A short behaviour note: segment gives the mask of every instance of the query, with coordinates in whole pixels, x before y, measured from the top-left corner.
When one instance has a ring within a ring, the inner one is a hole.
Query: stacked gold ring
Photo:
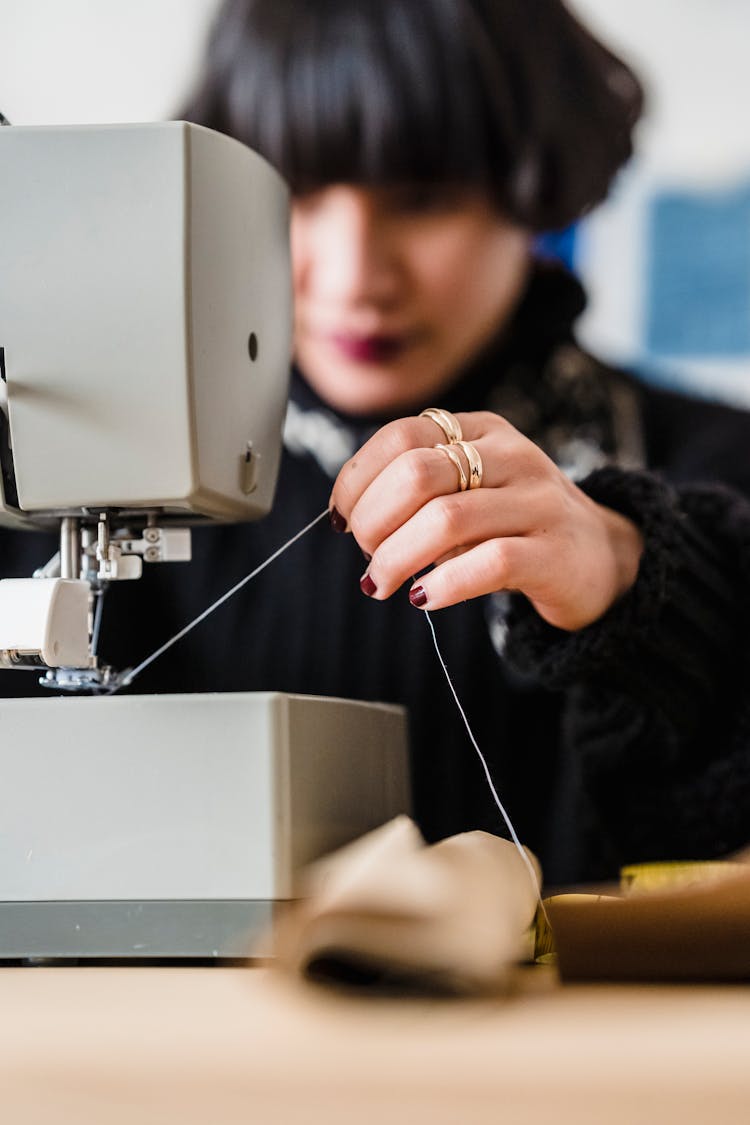
[[[427,417],[436,423],[446,437],[446,443],[439,443],[434,447],[445,454],[457,470],[459,483],[458,492],[481,487],[483,474],[482,459],[476,447],[471,443],[463,439],[462,429],[458,420],[453,414],[441,408],[427,408],[421,412],[420,417]],[[460,447],[468,465],[468,476],[460,457],[455,446]]]
[[[441,408],[427,408],[421,412],[420,417],[427,417],[437,424],[442,431],[448,444],[453,444],[462,440],[463,436],[460,424],[455,416],[449,412]]]
[[[459,446],[466,457],[469,470],[469,488],[473,489],[481,486],[483,475],[483,464],[479,452],[473,444],[464,440],[458,440],[452,444]]]
[[[443,452],[453,464],[457,470],[459,483],[459,491],[465,491],[469,486],[469,481],[459,455],[451,445],[439,443],[435,447]]]

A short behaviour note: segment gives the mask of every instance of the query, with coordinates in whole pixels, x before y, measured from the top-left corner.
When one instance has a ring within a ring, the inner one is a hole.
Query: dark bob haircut
[[[218,14],[210,38],[204,72],[181,116],[234,136],[267,157],[299,195],[329,184],[471,186],[486,191],[504,214],[532,230],[562,228],[603,199],[615,174],[632,152],[632,130],[642,111],[642,89],[632,72],[579,24],[559,0],[226,0]]]

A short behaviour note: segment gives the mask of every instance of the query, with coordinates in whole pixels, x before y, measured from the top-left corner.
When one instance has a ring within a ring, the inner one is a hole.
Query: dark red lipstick
[[[334,347],[347,358],[362,363],[381,363],[393,360],[405,347],[407,342],[404,337],[379,335],[361,336],[342,334],[334,334],[329,338]]]

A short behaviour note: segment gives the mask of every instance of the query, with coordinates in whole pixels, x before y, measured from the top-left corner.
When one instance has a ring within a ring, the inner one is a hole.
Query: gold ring
[[[458,491],[465,491],[469,486],[469,481],[460,458],[458,454],[452,446],[441,443],[439,443],[434,447],[443,452],[453,464],[458,473],[459,485]]]
[[[477,449],[472,443],[462,440],[458,440],[452,444],[461,448],[467,460],[469,471],[469,488],[472,489],[480,487],[482,483],[483,473],[483,466],[481,457]]]
[[[427,408],[421,412],[420,417],[427,417],[437,424],[444,434],[446,441],[450,444],[458,442],[462,439],[462,432],[460,424],[455,416],[449,412],[440,408]]]

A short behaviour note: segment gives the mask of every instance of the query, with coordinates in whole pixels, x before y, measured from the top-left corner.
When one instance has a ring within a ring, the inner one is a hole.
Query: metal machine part
[[[160,528],[150,521],[136,537],[130,527],[111,533],[109,513],[102,512],[94,525],[69,515],[60,521],[60,548],[56,555],[30,579],[8,579],[0,581],[0,667],[31,670],[47,669],[39,683],[57,691],[114,691],[124,675],[98,662],[98,635],[104,595],[110,582],[141,578],[142,562],[190,561],[190,529]]]

